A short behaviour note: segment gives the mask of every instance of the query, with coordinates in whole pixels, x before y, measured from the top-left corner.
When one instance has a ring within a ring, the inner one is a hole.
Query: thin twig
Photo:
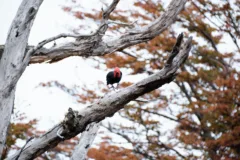
[[[113,126],[109,123],[108,122],[108,126],[106,126],[102,125],[102,126],[111,132],[117,135],[122,137],[123,138],[129,143],[133,144],[134,143],[131,138],[124,134],[120,133],[116,131],[118,129],[111,127]],[[145,151],[139,149],[141,148],[137,147],[134,147],[133,150],[133,152],[137,153],[143,156],[148,159],[154,159],[154,157],[153,157],[145,152]]]
[[[175,149],[171,147],[170,147],[162,142],[160,141],[161,144],[159,145],[163,146],[166,150],[172,150],[173,151],[178,155],[184,159],[186,159],[186,157],[180,153],[180,152]],[[156,144],[158,144],[157,142]]]
[[[136,59],[137,59],[137,57],[128,52],[124,50],[121,50],[123,51],[119,51],[127,55]]]
[[[154,141],[151,140],[148,135],[150,134],[148,134],[149,132],[149,127],[146,127],[148,126],[143,123],[141,124],[143,124],[145,125],[143,125],[146,130],[146,135],[145,135],[149,143],[157,145],[157,146],[165,148],[167,150],[171,150],[173,151],[178,155],[184,159],[186,159],[186,157],[182,155],[182,154],[172,147],[170,147],[161,141],[160,140],[158,137],[158,142]],[[144,122],[141,116],[140,115],[140,119],[141,121]],[[157,132],[158,136],[159,138],[160,136],[160,132]]]
[[[132,101],[147,103],[151,102],[161,99],[162,100],[166,100],[167,99],[166,96],[159,96],[158,98],[147,100],[149,99],[139,98],[138,98]]]
[[[164,117],[165,118],[176,122],[180,122],[180,120],[175,118],[170,117],[166,115],[156,112],[150,111],[150,110],[137,107],[132,107],[138,109],[139,109],[145,112],[160,116],[160,117]]]
[[[103,12],[103,19],[105,20],[109,19],[109,17],[111,13],[116,7],[118,3],[120,0],[113,0],[112,4],[104,11]]]
[[[30,137],[26,142],[25,144],[21,149],[15,160],[18,160],[22,152],[26,146],[34,137]]]
[[[108,25],[110,23],[122,25],[127,26],[134,26],[134,25],[137,21],[137,20],[131,23],[126,23],[118,21],[116,21],[108,20]]]

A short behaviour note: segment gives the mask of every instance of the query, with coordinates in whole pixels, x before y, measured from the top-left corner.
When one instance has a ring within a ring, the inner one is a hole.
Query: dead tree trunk
[[[0,116],[0,160],[4,148],[7,135],[7,132],[14,104],[14,97],[16,84],[26,67],[29,62],[30,55],[26,54],[26,50],[29,34],[34,20],[37,12],[43,0],[23,0],[13,21],[8,35],[3,54],[0,61]]]

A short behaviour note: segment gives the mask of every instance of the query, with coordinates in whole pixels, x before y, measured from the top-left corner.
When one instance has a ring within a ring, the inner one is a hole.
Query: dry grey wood
[[[26,51],[27,43],[30,31],[37,12],[43,0],[23,0],[12,23],[11,27],[9,31],[4,50],[3,54],[1,55],[0,64],[0,116],[0,160],[3,151],[6,139],[7,134],[7,130],[9,125],[14,103],[14,97],[16,84],[26,67],[29,62],[30,58]]]
[[[87,153],[87,152],[94,140],[100,127],[100,125],[101,124],[93,122],[95,123],[90,124],[87,128],[81,135],[78,145],[77,144],[74,150],[72,155],[71,160],[85,160]]]
[[[52,129],[43,135],[29,143],[27,145],[20,155],[19,160],[27,160],[32,159],[43,153],[47,150],[56,146],[60,142],[66,139],[69,139],[85,131],[86,127],[90,124],[94,122],[99,122],[105,118],[113,116],[116,112],[123,108],[129,102],[137,98],[142,95],[160,87],[165,84],[171,82],[175,77],[177,71],[181,64],[183,64],[187,58],[189,52],[191,48],[191,38],[189,38],[185,43],[181,43],[177,42],[178,46],[175,45],[176,48],[173,49],[173,51],[177,51],[177,54],[173,54],[172,60],[167,62],[171,62],[158,72],[132,85],[117,92],[111,93],[106,95],[100,99],[95,103],[80,111],[74,111],[70,108],[63,121]],[[60,138],[56,133],[60,130],[62,135],[64,139]],[[19,154],[17,153],[7,160],[12,160]],[[182,37],[177,39],[182,42]]]
[[[70,56],[82,56],[86,57],[91,56],[101,56],[116,51],[120,51],[127,47],[140,43],[148,41],[152,39],[161,33],[174,22],[179,12],[184,8],[184,4],[188,1],[186,0],[172,0],[167,9],[165,13],[161,14],[161,17],[157,18],[153,23],[151,23],[140,30],[138,29],[133,29],[129,31],[120,37],[116,37],[111,40],[103,41],[102,39],[108,27],[108,23],[107,19],[110,16],[105,16],[105,19],[103,18],[102,22],[95,34],[86,37],[82,37],[81,39],[76,38],[76,42],[70,42],[57,46],[48,49],[44,48],[40,49],[34,53],[31,59],[30,63],[38,63],[47,62],[52,63],[63,59]],[[109,6],[115,7],[118,1],[116,0]],[[111,14],[108,11],[107,13]]]
[[[82,56],[86,57],[91,56],[101,56],[105,54],[111,53],[115,51],[120,51],[125,48],[139,43],[145,42],[152,39],[156,36],[163,32],[166,28],[172,24],[175,20],[180,11],[184,8],[184,4],[188,1],[186,0],[173,0],[169,5],[165,13],[164,13],[157,19],[152,23],[145,27],[140,30],[138,29],[133,29],[120,37],[117,37],[112,40],[102,41],[102,37],[103,37],[108,27],[108,21],[109,15],[104,18],[102,22],[97,31],[92,34],[87,35],[83,35],[61,34],[56,36],[48,39],[53,39],[55,40],[59,38],[64,38],[69,37],[76,38],[76,42],[72,42],[66,43],[60,46],[56,46],[48,49],[44,48],[38,49],[33,55],[31,59],[30,63],[38,63],[47,62],[51,63],[56,62],[70,56]],[[111,7],[115,8],[119,0],[114,0]],[[0,58],[4,48],[3,46],[0,46]],[[112,12],[107,12],[105,13],[109,14]],[[112,8],[109,9],[112,11]]]
[[[170,4],[166,12],[162,14],[162,16],[157,19],[152,23],[141,30],[132,30],[131,32],[127,33],[116,39],[104,42],[105,41],[99,41],[99,37],[102,35],[96,35],[90,38],[85,39],[78,42],[77,44],[73,43],[68,43],[62,46],[38,52],[32,57],[31,62],[36,63],[47,61],[54,62],[62,59],[69,56],[97,56],[102,55],[116,51],[121,50],[124,48],[143,42],[150,40],[161,33],[163,31],[175,21],[176,17],[183,8],[187,0],[173,0]]]

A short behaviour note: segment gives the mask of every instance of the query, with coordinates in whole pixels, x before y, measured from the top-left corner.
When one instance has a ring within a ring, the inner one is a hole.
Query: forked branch
[[[161,33],[175,21],[177,16],[184,7],[187,0],[172,0],[165,12],[158,18],[153,22],[146,26],[141,29],[133,29],[128,31],[120,37],[114,37],[109,40],[103,41],[102,38],[105,34],[108,27],[108,19],[110,14],[115,8],[119,0],[114,0],[110,6],[103,12],[103,19],[98,29],[93,34],[85,35],[72,35],[64,34],[48,39],[57,39],[63,37],[72,37],[76,38],[76,42],[69,42],[59,46],[55,46],[49,49],[45,48],[37,49],[33,54],[30,63],[38,63],[47,62],[51,63],[56,62],[70,56],[82,56],[86,57],[93,56],[100,56],[117,51],[120,51],[127,47],[144,42],[148,41],[152,39]],[[0,58],[1,56],[1,51],[3,51],[3,47],[0,47]],[[80,36],[82,38],[77,38]]]
[[[117,51],[120,51],[127,47],[144,42],[148,41],[152,39],[161,33],[174,22],[177,16],[184,7],[187,0],[172,0],[167,9],[165,13],[164,13],[158,18],[153,22],[141,29],[133,29],[130,31],[128,31],[120,37],[112,38],[112,40],[102,41],[102,38],[106,31],[108,26],[107,23],[108,23],[105,19],[110,17],[109,15],[113,10],[118,2],[118,0],[114,0],[113,2],[104,14],[105,17],[102,21],[98,34],[83,40],[78,41],[75,43],[67,43],[61,46],[57,46],[49,49],[40,50],[35,53],[31,59],[31,63],[39,63],[47,61],[51,63],[55,62],[70,56],[82,56],[86,57],[91,56],[100,56]]]
[[[179,42],[179,40],[175,43],[180,43],[180,48],[173,57],[173,59],[170,64],[166,66],[158,72],[136,83],[117,92],[111,93],[106,95],[95,103],[87,107],[83,110],[79,111],[74,111],[70,109],[62,123],[59,124],[51,130],[40,137],[33,140],[32,143],[28,143],[26,147],[23,149],[19,159],[25,160],[32,159],[43,153],[50,148],[52,148],[65,139],[69,139],[85,131],[86,127],[90,124],[94,122],[99,122],[105,118],[110,117],[125,106],[126,104],[142,95],[158,88],[167,83],[171,82],[175,77],[178,69],[185,61],[191,48],[191,36],[184,44],[182,40]],[[63,139],[56,134],[60,129],[61,133],[61,136],[65,138]],[[17,154],[8,159],[14,159],[18,153]]]

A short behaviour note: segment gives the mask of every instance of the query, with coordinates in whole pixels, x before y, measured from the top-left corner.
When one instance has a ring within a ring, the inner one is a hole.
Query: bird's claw
[[[114,88],[112,89],[115,90],[115,88],[112,84],[110,88],[108,85],[108,89]]]
[[[117,91],[119,87],[119,82],[116,87]]]

